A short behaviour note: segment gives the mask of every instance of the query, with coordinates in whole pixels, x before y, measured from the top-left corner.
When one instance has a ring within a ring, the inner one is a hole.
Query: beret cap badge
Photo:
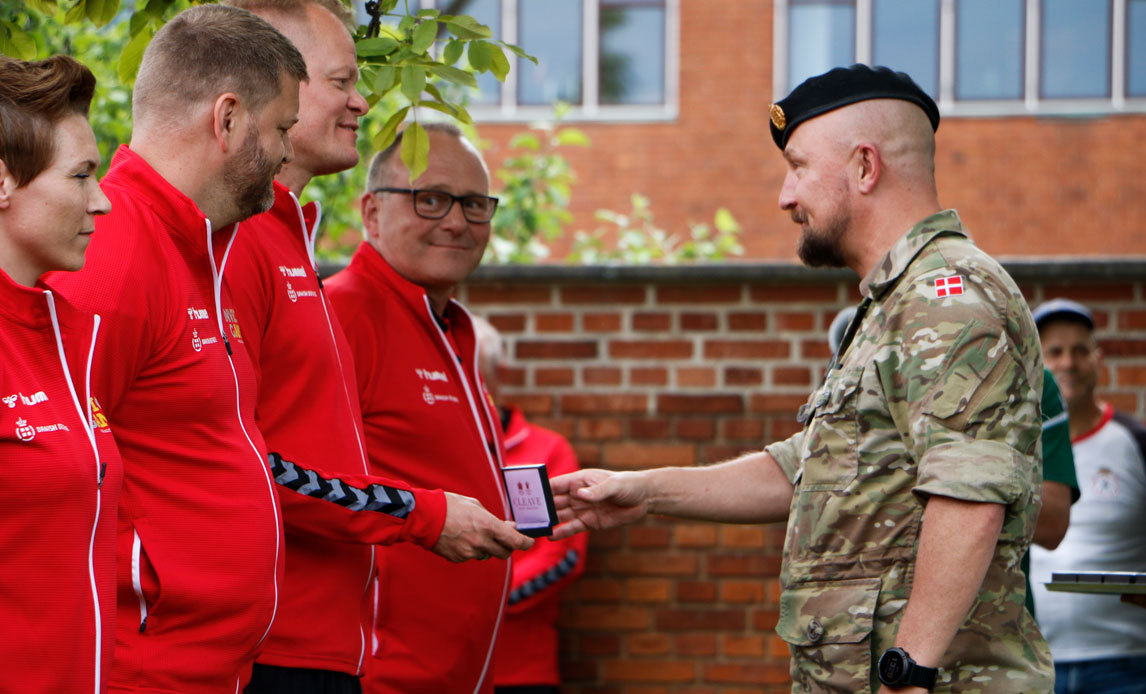
[[[777,130],[783,131],[786,125],[786,117],[782,107],[775,103],[770,105],[770,115],[771,121]]]

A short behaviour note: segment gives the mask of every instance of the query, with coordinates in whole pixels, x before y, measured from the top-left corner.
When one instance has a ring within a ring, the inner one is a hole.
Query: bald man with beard
[[[798,413],[804,430],[757,453],[706,468],[669,468],[619,473],[588,469],[552,481],[563,525],[554,536],[634,522],[650,513],[737,523],[787,521],[778,634],[790,646],[793,692],[949,692],[991,694],[1050,691],[1054,675],[1046,644],[1024,606],[1025,587],[1019,563],[1032,537],[1039,508],[1040,400],[1043,372],[1037,333],[1022,294],[1000,266],[970,242],[957,214],[940,206],[933,173],[938,107],[906,74],[856,64],[811,78],[770,109],[771,131],[788,167],[778,203],[801,227],[798,255],[809,266],[850,266],[861,278],[862,301],[822,382]]]

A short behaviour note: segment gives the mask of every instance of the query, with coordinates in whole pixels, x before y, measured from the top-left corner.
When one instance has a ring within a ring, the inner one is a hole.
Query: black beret
[[[926,113],[935,131],[938,127],[940,118],[938,108],[933,99],[914,82],[909,75],[880,66],[873,67],[858,63],[846,68],[840,66],[820,75],[809,78],[799,85],[784,99],[770,106],[771,134],[777,146],[784,151],[791,133],[802,122],[841,107],[865,100],[890,98],[905,100],[916,104]]]

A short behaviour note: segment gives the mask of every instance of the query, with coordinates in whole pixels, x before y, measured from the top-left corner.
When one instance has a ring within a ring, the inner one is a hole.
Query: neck
[[[130,148],[145,161],[168,183],[181,193],[189,198],[211,222],[213,228],[222,228],[240,220],[233,203],[224,190],[222,166],[216,164],[210,153],[175,129],[160,137],[156,136],[147,128],[137,128],[130,142]]]
[[[8,249],[0,249],[0,269],[15,283],[22,286],[30,288],[34,286],[39,277],[43,273],[35,269],[26,267],[26,263],[10,259],[4,251]]]
[[[301,199],[302,192],[305,187],[314,178],[311,173],[291,164],[286,164],[276,177],[276,181],[280,184],[288,188],[297,197]]]
[[[848,264],[861,278],[865,278],[902,236],[916,224],[941,210],[937,199],[920,199],[896,201],[877,201],[869,207],[870,213],[864,217],[857,217],[859,223],[850,236],[856,242],[846,255]]]
[[[444,290],[425,288],[432,310],[439,316],[444,316],[445,311],[449,304],[450,297],[452,293],[452,288]]]
[[[1068,404],[1069,425],[1071,438],[1075,439],[1092,430],[1097,426],[1103,415],[1103,404],[1097,397],[1092,396],[1080,402]]]

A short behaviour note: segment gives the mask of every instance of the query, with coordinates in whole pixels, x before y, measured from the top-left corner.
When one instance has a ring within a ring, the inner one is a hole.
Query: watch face
[[[898,682],[904,673],[904,662],[898,653],[888,651],[884,654],[878,664],[881,680],[887,683],[891,683]]]

